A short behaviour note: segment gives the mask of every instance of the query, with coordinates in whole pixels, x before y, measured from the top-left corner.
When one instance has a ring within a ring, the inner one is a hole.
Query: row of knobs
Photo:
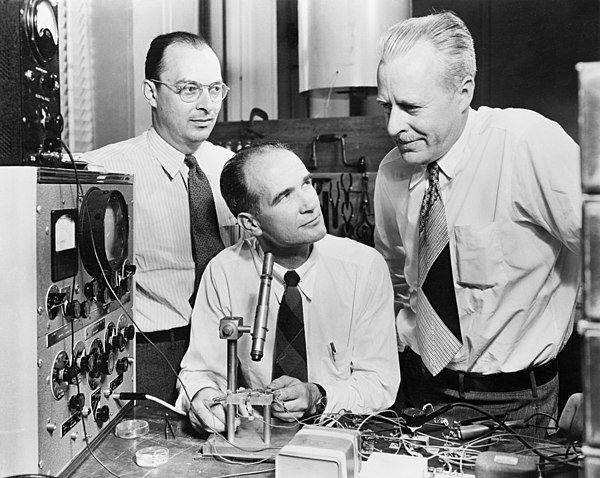
[[[59,79],[57,74],[52,73],[48,73],[39,71],[27,70],[24,74],[25,78],[27,79],[31,86],[38,86],[44,91],[51,93],[58,91],[60,87]]]

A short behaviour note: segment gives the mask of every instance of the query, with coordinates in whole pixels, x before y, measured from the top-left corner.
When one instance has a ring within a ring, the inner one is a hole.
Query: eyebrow
[[[276,204],[281,198],[290,193],[293,191],[293,187],[288,187],[274,196],[270,203],[271,206]]]
[[[275,197],[271,200],[270,205],[272,205],[276,204],[279,200],[281,198],[286,195],[290,193],[294,190],[294,187],[288,187],[274,196]],[[313,180],[313,174],[309,172],[303,179],[301,184],[305,184],[309,179]]]

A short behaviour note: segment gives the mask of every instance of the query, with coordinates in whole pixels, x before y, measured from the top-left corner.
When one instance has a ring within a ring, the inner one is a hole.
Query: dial
[[[58,43],[59,35],[57,17],[57,11],[55,6],[55,2],[48,0],[34,0],[29,2],[26,14],[26,25],[27,33],[31,48],[38,61],[45,65],[56,57],[58,52]]]

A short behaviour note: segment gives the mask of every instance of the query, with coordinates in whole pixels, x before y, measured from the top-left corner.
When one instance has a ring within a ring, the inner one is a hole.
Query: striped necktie
[[[418,274],[417,309],[417,339],[422,360],[430,372],[435,376],[451,361],[461,347],[462,339],[451,264],[448,232],[445,211],[441,197],[439,181],[439,167],[436,161],[428,165],[429,185],[422,202],[419,227]]]
[[[190,213],[192,245],[192,251],[195,264],[195,278],[194,289],[189,303],[193,306],[201,277],[208,262],[219,252],[224,248],[220,234],[213,195],[208,179],[199,166],[196,159],[193,155],[185,155],[185,164],[189,167],[188,184],[188,189]]]
[[[302,298],[297,285],[301,279],[295,270],[285,272],[284,278],[286,287],[281,303],[278,315],[276,333],[272,379],[285,375],[297,378],[303,382],[307,382],[306,348],[303,315]]]

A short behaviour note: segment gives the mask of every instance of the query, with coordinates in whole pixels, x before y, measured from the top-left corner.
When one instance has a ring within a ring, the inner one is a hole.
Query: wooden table
[[[240,464],[233,464],[222,462],[210,457],[204,457],[200,451],[201,447],[205,440],[191,428],[187,419],[151,402],[140,402],[120,420],[139,419],[147,421],[149,425],[149,431],[145,436],[134,439],[125,439],[117,437],[113,430],[106,434],[95,447],[94,453],[112,473],[120,477],[136,478],[147,477],[185,477],[214,478],[238,473],[257,472],[253,477],[275,477],[274,462],[257,464],[246,463]],[[113,476],[98,463],[88,452],[84,451],[79,459],[60,476],[72,478],[100,478]],[[146,468],[138,466],[135,459],[135,452],[148,446],[157,446],[166,447],[169,451],[169,462],[154,468]],[[175,438],[168,432],[165,436],[166,413],[174,429]]]
[[[275,477],[274,462],[252,463],[228,463],[203,454],[200,449],[206,444],[206,440],[194,431],[186,418],[175,414],[167,409],[153,402],[139,402],[136,406],[130,409],[119,422],[131,419],[139,419],[147,421],[149,425],[149,432],[145,436],[134,439],[125,439],[117,437],[112,429],[94,445],[94,453],[112,473],[120,477],[134,478],[149,477],[168,477],[223,478],[232,476]],[[84,451],[65,471],[60,477],[65,478],[101,478],[114,476],[100,465],[89,453]],[[169,451],[169,462],[154,468],[144,468],[137,465],[135,458],[136,451],[149,446],[157,446],[166,447]],[[279,431],[274,427],[272,443],[281,447],[281,442],[292,438],[294,431]],[[543,475],[555,478],[574,478],[579,475],[575,469],[567,469],[556,473]],[[165,434],[166,413],[174,429],[175,438],[169,433]],[[260,421],[254,420],[254,427],[260,429]],[[468,473],[475,473],[471,469]]]

